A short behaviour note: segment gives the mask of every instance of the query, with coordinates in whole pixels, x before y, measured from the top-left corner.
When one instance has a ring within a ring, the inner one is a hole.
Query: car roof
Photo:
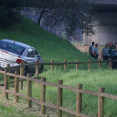
[[[35,48],[33,47],[28,45],[20,42],[8,39],[2,39],[1,41],[9,42],[10,43],[14,43],[18,45],[22,46],[26,48]]]

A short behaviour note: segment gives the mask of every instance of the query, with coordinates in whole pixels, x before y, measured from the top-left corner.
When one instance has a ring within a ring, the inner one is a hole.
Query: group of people
[[[117,60],[117,43],[113,44],[115,43],[111,42],[110,43],[105,45],[105,46],[102,50],[100,54],[101,54],[101,58],[103,58],[103,60]],[[92,42],[92,44],[89,48],[89,54],[94,58],[98,59],[99,53],[98,48],[98,44],[95,44],[95,42]],[[115,69],[117,68],[117,62],[115,61],[113,61],[112,64],[112,68]],[[108,62],[107,63],[108,65]]]

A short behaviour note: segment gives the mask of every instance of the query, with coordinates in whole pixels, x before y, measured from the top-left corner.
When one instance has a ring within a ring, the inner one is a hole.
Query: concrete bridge
[[[117,0],[85,0],[83,1],[87,1],[91,3],[100,4],[110,4],[108,5],[113,4],[117,4]]]
[[[86,2],[95,3],[97,7],[97,14],[96,12],[93,16],[95,20],[94,27],[95,34],[90,36],[85,36],[87,35],[83,34],[83,45],[91,45],[91,42],[94,41],[100,45],[106,45],[104,44],[111,42],[115,42],[113,43],[117,42],[117,0],[83,0]]]
[[[117,42],[117,0],[80,0],[83,2],[94,3],[96,6],[98,10],[97,13],[96,13],[91,17],[94,17],[95,20],[94,27],[95,34],[90,36],[85,36],[87,35],[83,34],[83,45],[91,45],[91,42],[94,41],[100,45],[105,45],[106,43],[113,42]],[[29,16],[32,20],[37,22],[38,16],[35,11],[32,11],[36,13],[28,13],[28,18]],[[38,4],[36,4],[36,0],[32,3],[34,6]]]

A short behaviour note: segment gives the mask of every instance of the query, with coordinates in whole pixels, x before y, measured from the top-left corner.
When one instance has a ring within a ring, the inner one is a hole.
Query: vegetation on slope
[[[31,21],[24,18],[22,18],[22,23],[11,27],[9,29],[5,29],[0,31],[0,39],[6,38],[22,42],[30,45],[35,47],[42,56],[42,57],[45,62],[49,62],[52,59],[57,62],[62,62],[65,58],[69,61],[76,61],[74,60],[78,59],[81,61],[86,61],[91,58],[86,54],[82,53],[79,51],[72,45],[67,41],[59,38],[44,30]],[[116,94],[116,78],[115,80],[116,75],[116,71],[102,70],[90,70],[92,71],[87,70],[81,71],[82,70],[76,71],[75,69],[71,70],[69,69],[65,71],[63,71],[63,67],[61,70],[61,67],[56,67],[54,71],[50,71],[45,65],[45,68],[48,69],[41,74],[42,77],[46,77],[48,82],[57,82],[58,79],[63,79],[65,85],[76,86],[76,84],[81,83],[83,84],[85,89],[87,89],[97,91],[100,86],[102,86],[106,87],[107,92],[114,94]],[[88,114],[92,114],[96,115],[97,113],[97,98],[94,98],[89,101],[90,96],[84,96],[83,108],[83,112],[84,112]],[[72,109],[76,109],[75,102],[75,97],[76,95],[71,92],[65,90],[63,105]],[[56,103],[56,91],[58,91],[54,88],[49,87],[47,93],[47,100],[51,102]],[[112,105],[116,101],[112,102],[108,101],[106,105],[108,106],[106,108],[107,114],[105,114],[111,116],[113,113],[114,117],[117,115],[116,111],[113,110],[115,110],[115,106],[111,109],[110,110],[108,105]],[[40,99],[38,93],[40,90],[37,85],[33,85],[33,96]],[[83,66],[87,69],[87,64]],[[94,66],[96,69],[98,65],[96,63],[96,67]],[[75,67],[76,66],[72,66],[72,68]],[[105,65],[106,69],[107,65]],[[93,100],[93,105],[92,103]]]
[[[35,47],[42,56],[42,57],[44,60],[45,61],[51,61],[49,60],[54,59],[56,61],[63,61],[64,59],[68,59],[68,61],[75,61],[77,59],[84,61],[82,60],[88,60],[89,56],[79,51],[72,45],[67,41],[55,36],[55,35],[52,34],[39,27],[39,26],[31,21],[24,18],[22,18],[22,23],[18,24],[19,25],[14,25],[8,29],[2,30],[0,30],[0,39],[6,38],[22,42],[30,45]]]

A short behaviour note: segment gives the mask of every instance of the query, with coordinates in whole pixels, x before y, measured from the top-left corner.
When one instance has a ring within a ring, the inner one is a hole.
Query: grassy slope
[[[6,30],[5,30],[0,31],[0,39],[7,38],[8,38],[22,42],[30,45],[35,47],[39,52],[42,56],[45,62],[46,61],[51,61],[49,60],[54,59],[56,61],[62,61],[67,58],[70,61],[75,61],[77,59],[84,60],[88,60],[86,59],[90,58],[90,57],[80,52],[73,47],[68,41],[61,39],[50,33],[46,31],[41,28],[36,24],[28,20],[24,19],[21,19],[24,21],[21,24],[17,25],[15,25]]]
[[[0,39],[7,38],[8,38],[22,42],[26,43],[35,47],[39,52],[41,54],[44,61],[48,62],[52,59],[59,62],[63,61],[66,57],[68,61],[74,61],[77,59],[84,61],[89,59],[90,57],[87,55],[80,52],[75,48],[67,41],[59,38],[44,30],[32,22],[23,18],[23,22],[21,24],[12,26],[8,29],[0,31]],[[64,84],[69,85],[76,86],[77,83],[81,83],[83,84],[85,89],[92,89],[97,92],[99,86],[103,86],[107,88],[105,89],[110,93],[116,94],[116,81],[115,77],[117,72],[116,71],[102,70],[99,71],[97,70],[86,71],[88,70],[81,71],[71,70],[63,71],[60,67],[56,67],[56,68],[57,69],[52,72],[49,70],[45,72],[42,73],[41,76],[47,77],[47,80],[53,82],[57,82],[58,79],[62,79],[64,80]],[[97,103],[97,97],[93,99],[94,106],[90,100],[89,99],[90,97],[85,96],[85,101],[83,105],[83,110],[85,113],[92,114],[97,114],[97,107],[96,109]],[[76,95],[71,92],[65,90],[65,94],[67,94],[63,97],[65,98],[64,102],[64,106],[70,108],[75,109],[75,96]],[[47,100],[56,103],[56,89],[52,88],[48,88]],[[108,102],[107,104],[106,110],[109,112],[106,114],[110,115],[114,114],[114,116],[113,117],[117,114],[114,108],[109,110],[109,106],[107,105],[112,105],[114,103]],[[38,85],[34,85],[33,89],[34,91],[33,93],[34,97],[38,97],[39,95],[38,93],[40,89],[37,89]],[[87,66],[84,67],[87,68]],[[110,79],[111,76],[111,81]]]

